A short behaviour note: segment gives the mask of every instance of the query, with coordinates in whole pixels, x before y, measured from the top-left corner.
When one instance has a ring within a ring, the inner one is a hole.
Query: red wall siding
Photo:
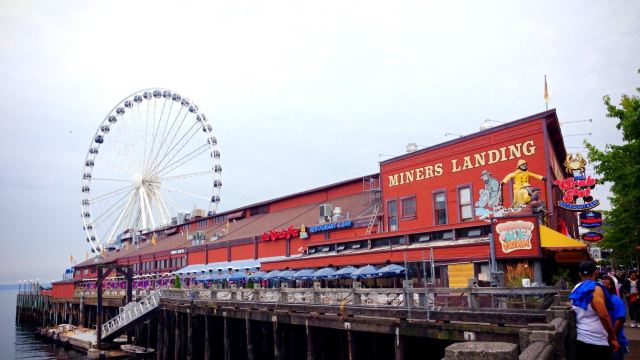
[[[52,297],[59,298],[72,298],[74,294],[74,283],[64,283],[58,284],[54,283],[53,285],[52,283]]]
[[[544,146],[544,138],[541,120],[534,120],[515,128],[507,129],[407,158],[381,165],[385,214],[389,213],[386,208],[388,200],[398,200],[399,230],[409,230],[430,228],[434,226],[433,190],[445,190],[446,194],[448,225],[461,224],[458,205],[458,185],[471,185],[472,197],[472,204],[479,199],[479,190],[484,188],[484,183],[480,177],[482,170],[488,170],[499,182],[509,173],[515,171],[518,158],[509,159],[509,150],[506,151],[506,160],[490,164],[488,155],[486,155],[486,164],[474,168],[453,172],[453,160],[457,160],[456,167],[462,167],[464,156],[469,156],[475,166],[474,155],[507,146],[533,140],[536,152],[528,157],[521,152],[521,158],[527,160],[529,172],[547,176]],[[403,172],[434,165],[442,163],[442,175],[397,185],[390,187],[390,176]],[[401,198],[416,195],[416,219],[402,221]],[[503,189],[503,197],[505,206],[511,205],[510,190],[511,184],[504,184]],[[542,188],[542,195],[546,199],[546,190],[542,181],[530,178],[533,186]],[[476,221],[464,223],[484,225],[485,221]],[[383,220],[388,230],[387,218]]]
[[[270,257],[277,256],[282,256],[286,255],[286,241],[282,240],[278,240],[274,241],[260,241],[258,244],[258,258]]]
[[[254,244],[244,244],[246,245],[241,245],[233,246],[231,249],[231,259],[232,261],[236,260],[253,259],[254,257]]]
[[[227,261],[227,249],[225,246],[224,248],[210,249],[208,251],[208,261],[209,263],[218,262],[222,262]]]
[[[187,255],[187,265],[200,264],[205,264],[205,251],[203,250],[201,251],[189,252]]]

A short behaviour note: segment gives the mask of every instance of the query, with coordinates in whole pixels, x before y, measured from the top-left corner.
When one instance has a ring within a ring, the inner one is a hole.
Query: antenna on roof
[[[592,119],[586,119],[582,120],[577,120],[564,122],[560,122],[560,124],[561,126],[566,124],[575,123],[588,122],[590,123],[594,120]]]
[[[443,135],[448,136],[456,136],[460,138],[464,136],[463,135],[454,133],[450,133],[448,132]]]
[[[505,124],[506,122],[489,119],[487,117],[480,126],[480,131],[485,130],[490,128],[494,126],[490,123],[496,123]]]

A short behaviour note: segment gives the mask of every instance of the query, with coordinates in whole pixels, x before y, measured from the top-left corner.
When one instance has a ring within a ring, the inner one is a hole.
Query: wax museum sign
[[[496,258],[510,258],[537,257],[541,256],[541,252],[539,236],[539,230],[537,226],[537,218],[532,216],[514,218],[516,217],[495,219],[493,226],[493,230],[496,253]]]

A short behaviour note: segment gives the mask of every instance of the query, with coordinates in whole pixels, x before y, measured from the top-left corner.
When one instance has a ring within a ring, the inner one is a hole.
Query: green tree
[[[173,287],[178,289],[181,288],[181,283],[179,275],[176,275],[174,279],[173,286]]]
[[[640,243],[640,98],[636,95],[629,95],[623,94],[619,106],[612,105],[610,96],[604,96],[604,102],[608,112],[607,117],[617,120],[617,129],[622,131],[623,139],[623,145],[606,145],[605,150],[600,150],[591,144],[585,141],[585,145],[588,149],[588,157],[594,165],[595,172],[600,176],[602,181],[611,183],[611,210],[604,212],[605,222],[604,226],[605,234],[602,246],[613,249],[613,254],[616,258],[630,260],[638,255],[636,248]],[[640,94],[640,86],[635,90]]]

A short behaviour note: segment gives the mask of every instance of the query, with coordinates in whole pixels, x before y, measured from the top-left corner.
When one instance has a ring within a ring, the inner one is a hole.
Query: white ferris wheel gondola
[[[190,100],[170,90],[156,88],[141,90],[125,98],[112,109],[101,123],[91,141],[83,166],[81,193],[81,217],[86,235],[93,252],[100,254],[104,249],[117,247],[121,238],[135,235],[141,231],[154,229],[171,224],[173,213],[186,213],[192,208],[204,209],[215,212],[220,201],[220,192],[222,185],[222,169],[218,142],[210,122]]]

